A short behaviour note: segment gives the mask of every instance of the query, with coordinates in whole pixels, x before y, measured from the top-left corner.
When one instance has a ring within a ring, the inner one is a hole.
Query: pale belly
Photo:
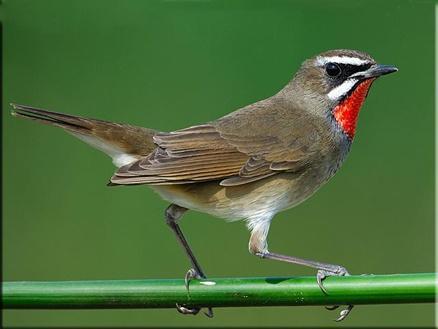
[[[295,206],[309,197],[322,185],[326,179],[322,180],[316,175],[309,172],[299,174],[287,173],[280,174],[251,183],[238,186],[227,187],[219,186],[218,181],[193,184],[150,186],[166,200],[186,208],[206,213],[229,220],[249,219],[273,215],[285,209]]]

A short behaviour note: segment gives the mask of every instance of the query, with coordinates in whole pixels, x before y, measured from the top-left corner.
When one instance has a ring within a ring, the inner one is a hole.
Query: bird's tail
[[[11,113],[15,116],[33,120],[42,123],[62,128],[71,134],[112,157],[114,164],[118,167],[125,165],[151,153],[156,147],[153,141],[153,137],[157,132],[151,129],[93,119],[86,118],[45,110],[23,105],[11,104],[13,108]]]

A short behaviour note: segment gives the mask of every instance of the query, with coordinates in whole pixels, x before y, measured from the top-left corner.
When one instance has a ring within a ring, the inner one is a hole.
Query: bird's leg
[[[193,268],[189,269],[185,276],[185,284],[188,294],[189,292],[189,284],[191,279],[206,279],[205,275],[201,268],[182,231],[178,224],[178,221],[187,210],[187,209],[179,206],[175,204],[171,204],[165,211],[165,215],[166,223],[172,230],[175,234],[178,241],[182,246],[190,260],[192,267]],[[178,312],[185,314],[190,314],[195,315],[201,310],[198,308],[188,308],[182,305],[176,305]],[[208,311],[203,313],[208,317],[213,317],[213,312],[212,308],[208,308]]]
[[[318,270],[316,278],[317,279],[317,283],[321,290],[326,294],[329,294],[321,282],[328,276],[348,276],[349,274],[347,270],[343,267],[338,265],[329,264],[315,261],[308,260],[296,257],[283,255],[269,252],[270,251],[265,251],[260,253],[256,253],[256,255],[262,258],[277,260],[300,265],[306,266],[314,268]],[[354,305],[348,305],[347,308],[341,311],[339,316],[335,321],[341,321],[346,318],[351,311]],[[336,306],[334,307],[328,307],[329,310],[333,310],[337,308]]]
[[[268,222],[261,222],[254,225],[250,226],[251,232],[251,236],[249,244],[249,251],[253,254],[262,258],[276,260],[311,267],[318,270],[316,278],[318,286],[325,294],[329,294],[322,283],[325,278],[329,276],[348,276],[349,274],[347,270],[342,266],[324,263],[275,253],[269,252],[267,247],[267,233],[268,235],[270,221]],[[335,321],[341,321],[346,318],[353,308],[353,305],[348,305],[347,308],[341,311],[339,316]],[[332,307],[328,307],[329,310],[333,310],[337,308],[337,306]]]
[[[322,283],[325,278],[329,276],[348,276],[349,274],[347,270],[342,266],[324,263],[300,258],[296,257],[283,255],[269,252],[268,250],[264,252],[258,253],[256,255],[262,258],[282,261],[296,264],[314,268],[318,270],[317,275],[317,283],[323,292],[327,294],[328,293]]]

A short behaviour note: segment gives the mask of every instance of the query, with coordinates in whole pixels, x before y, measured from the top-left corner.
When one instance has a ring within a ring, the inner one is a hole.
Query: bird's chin
[[[354,138],[357,121],[359,113],[364,101],[368,94],[369,89],[375,78],[370,78],[359,81],[352,90],[334,109],[332,113],[335,119],[344,132],[350,139]]]

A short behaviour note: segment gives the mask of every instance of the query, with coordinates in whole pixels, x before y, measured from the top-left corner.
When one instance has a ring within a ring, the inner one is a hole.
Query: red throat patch
[[[336,120],[346,134],[352,139],[354,138],[358,116],[362,105],[368,93],[368,91],[374,79],[367,79],[357,85],[354,91],[345,99],[335,107],[333,111],[333,115]]]

